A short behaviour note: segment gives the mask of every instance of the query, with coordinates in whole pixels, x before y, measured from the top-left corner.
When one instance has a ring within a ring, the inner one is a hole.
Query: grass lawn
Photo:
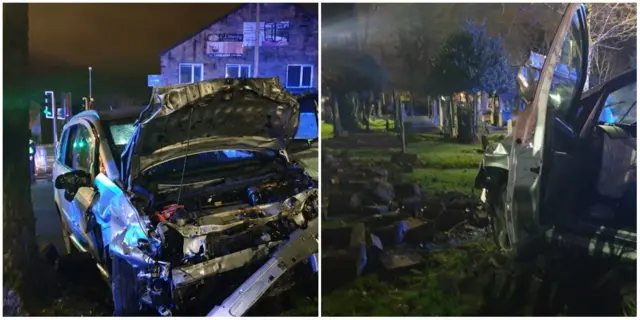
[[[334,126],[332,124],[321,121],[321,139],[329,139],[333,138],[333,128]]]
[[[476,169],[440,169],[427,168],[423,169],[416,169],[411,173],[402,175],[402,181],[417,183],[429,194],[441,192],[457,191],[466,194],[470,194],[472,190],[475,178],[478,172]]]
[[[487,258],[494,249],[493,243],[485,241],[464,244],[460,247],[444,251],[436,251],[426,255],[427,263],[402,274],[374,273],[365,275],[340,289],[322,296],[322,316],[461,316],[477,314],[482,304],[482,281],[478,281],[473,272],[486,267]]]
[[[333,138],[333,124],[322,121],[321,124],[321,139],[329,139]],[[386,121],[382,119],[377,119],[375,120],[371,120],[370,125],[370,131],[386,131]],[[389,120],[389,124],[390,128],[394,128],[394,120]],[[366,126],[360,124],[361,129],[366,129]]]
[[[485,267],[479,267],[480,261],[486,261],[495,248],[491,241],[468,242],[457,248],[431,252],[425,255],[427,263],[413,269],[395,273],[381,272],[366,274],[330,293],[322,296],[322,315],[327,316],[460,316],[477,314],[483,302],[481,282],[473,272]],[[419,164],[411,173],[403,174],[400,180],[418,183],[429,194],[451,191],[457,191],[466,194],[471,193],[478,166],[482,158],[481,154],[477,152],[479,145],[467,145],[444,139],[438,134],[413,134],[408,136],[407,153],[418,154]],[[392,154],[400,151],[399,144],[397,148],[361,148],[348,150],[350,157],[365,162],[388,163]],[[345,221],[324,221],[323,228],[346,225]],[[342,150],[329,149],[324,144],[322,152],[338,153]],[[324,135],[325,124],[323,124],[323,140],[328,138]],[[480,275],[488,273],[479,270]],[[499,140],[499,136],[491,140]],[[330,125],[325,125],[329,131]]]

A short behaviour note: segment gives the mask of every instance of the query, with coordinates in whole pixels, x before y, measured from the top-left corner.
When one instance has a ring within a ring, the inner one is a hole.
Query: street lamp
[[[90,66],[88,67],[89,75],[89,97],[91,100],[92,96],[92,67]]]

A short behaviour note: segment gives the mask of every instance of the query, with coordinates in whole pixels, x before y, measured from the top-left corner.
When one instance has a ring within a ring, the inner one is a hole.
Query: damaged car
[[[589,40],[585,8],[578,4],[570,4],[564,15],[541,70],[536,70],[529,65],[523,68],[517,78],[518,93],[527,106],[516,121],[514,132],[503,141],[488,146],[476,178],[476,187],[482,189],[482,199],[487,204],[495,242],[506,255],[517,260],[531,260],[549,247],[593,258],[620,261],[635,269],[637,250],[636,232],[637,208],[636,183],[637,145],[636,100],[636,69],[630,70],[587,92],[582,92],[587,76]]]
[[[300,122],[300,108],[297,100],[281,87],[277,78],[263,79],[219,79],[181,85],[154,87],[151,102],[139,115],[133,126],[130,140],[119,157],[120,165],[113,164],[117,151],[110,148],[104,130],[97,122],[86,124],[90,158],[87,167],[68,167],[55,173],[56,201],[64,225],[73,226],[66,234],[77,249],[91,253],[108,279],[113,293],[115,315],[138,315],[149,312],[167,316],[205,308],[210,316],[242,316],[282,278],[302,268],[312,269],[316,264],[318,229],[317,221],[318,207],[317,179],[290,155],[286,146],[295,138]],[[80,121],[81,113],[65,125],[65,131]],[[69,149],[70,157],[76,159],[76,145]]]

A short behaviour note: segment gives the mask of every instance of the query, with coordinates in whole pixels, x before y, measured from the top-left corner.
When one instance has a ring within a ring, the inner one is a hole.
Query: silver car
[[[72,158],[88,159],[85,165],[56,170],[56,196],[69,237],[82,250],[90,251],[101,264],[102,273],[110,279],[116,315],[138,315],[142,311],[151,311],[161,315],[182,314],[189,310],[208,306],[210,316],[242,316],[284,275],[304,265],[316,266],[318,201],[316,171],[303,154],[299,164],[287,149],[299,129],[299,104],[293,96],[281,88],[278,79],[269,79],[218,79],[183,85],[156,87],[150,105],[139,114],[132,127],[129,140],[124,147],[116,142],[110,143],[102,126],[85,124],[87,114],[78,115],[65,127],[65,132],[75,124],[82,123],[88,132],[87,137],[61,147],[61,154],[70,153]],[[99,114],[95,114],[94,123],[102,122]]]
[[[525,259],[536,256],[545,247],[561,248],[591,256],[614,258],[635,263],[636,259],[636,116],[636,70],[631,70],[589,92],[582,93],[586,77],[589,40],[585,9],[580,4],[570,4],[567,9],[541,71],[525,67],[517,78],[519,95],[528,105],[516,121],[514,132],[500,143],[490,145],[487,149],[475,185],[483,190],[482,199],[487,203],[496,243],[509,257]]]

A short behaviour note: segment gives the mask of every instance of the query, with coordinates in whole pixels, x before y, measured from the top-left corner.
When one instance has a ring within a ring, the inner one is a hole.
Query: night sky
[[[159,73],[159,53],[186,38],[239,6],[239,4],[181,4],[177,3],[157,4],[148,3],[142,4],[47,4],[30,4],[30,44],[31,56],[38,64],[42,61],[47,64],[61,62],[71,66],[84,67],[91,65],[96,72],[107,71],[120,74],[151,73]]]
[[[148,93],[146,74],[158,74],[160,70],[159,53],[182,41],[241,5],[237,3],[168,3],[156,4],[152,3],[98,4],[85,3],[47,4],[30,4],[29,20],[30,28],[30,56],[34,74],[48,74],[47,79],[41,76],[39,80],[49,87],[57,77],[66,77],[66,82],[83,82],[87,82],[86,70],[89,65],[93,66],[94,84],[99,88],[94,88],[94,93],[106,90],[130,90],[133,85]],[[317,4],[302,4],[306,9],[317,13]]]

